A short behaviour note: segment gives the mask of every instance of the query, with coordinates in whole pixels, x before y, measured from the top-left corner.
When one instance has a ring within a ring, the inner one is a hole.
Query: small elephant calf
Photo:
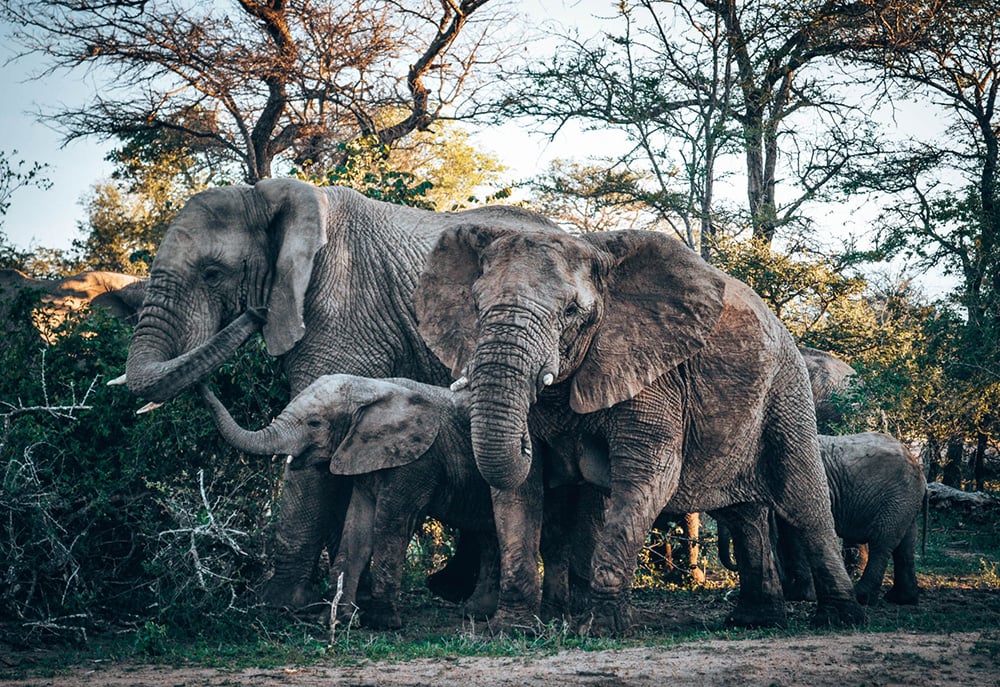
[[[374,379],[344,375],[322,376],[296,396],[269,427],[250,432],[238,426],[218,399],[205,387],[202,392],[222,436],[237,449],[258,454],[290,454],[290,469],[328,469],[332,474],[353,476],[353,490],[340,546],[332,564],[331,579],[344,575],[343,592],[337,615],[342,621],[354,613],[359,578],[371,561],[371,601],[362,614],[362,622],[369,627],[392,629],[402,626],[397,604],[406,549],[412,534],[427,515],[479,536],[483,546],[477,587],[465,608],[468,613],[489,615],[497,606],[499,557],[489,488],[476,469],[472,451],[465,394],[404,379]]]
[[[915,570],[915,551],[918,538],[918,518],[925,504],[926,484],[921,466],[902,443],[888,435],[872,432],[837,436],[819,435],[820,451],[827,477],[836,531],[846,544],[868,544],[868,562],[855,588],[856,597],[861,604],[871,604],[877,599],[890,557],[893,561],[893,585],[886,595],[886,600],[899,604],[916,604],[919,592]],[[782,586],[788,600],[815,599],[812,576],[801,548],[778,517],[776,546],[782,569]],[[733,568],[728,552],[723,550],[724,536],[720,533],[720,556],[727,567]]]
[[[918,520],[926,498],[926,482],[921,466],[906,447],[893,437],[880,433],[871,432],[838,436],[819,435],[821,455],[827,475],[836,530],[846,544],[868,544],[868,562],[854,590],[860,603],[869,604],[877,600],[890,556],[893,561],[893,585],[886,595],[886,600],[899,604],[916,604],[919,593],[915,570],[915,552],[918,539]],[[786,570],[789,588],[795,589],[796,580],[803,581],[808,594],[812,576],[803,572],[803,563],[797,554]],[[800,596],[793,590],[789,597]],[[779,528],[779,542],[783,534]]]

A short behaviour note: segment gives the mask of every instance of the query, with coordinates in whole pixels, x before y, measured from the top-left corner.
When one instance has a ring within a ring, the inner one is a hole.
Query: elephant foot
[[[915,589],[900,588],[898,585],[894,585],[886,594],[884,598],[889,602],[900,605],[914,605],[918,604],[919,592]]]
[[[745,605],[738,605],[727,617],[724,624],[728,627],[747,628],[787,628],[788,617],[784,603],[776,604],[764,604],[751,606]]]
[[[399,614],[395,604],[385,601],[373,599],[370,605],[362,615],[362,621],[363,625],[372,629],[381,630],[393,630],[400,629],[403,625]]]
[[[500,634],[515,635],[534,635],[538,633],[539,627],[539,614],[536,609],[523,608],[501,607],[492,615],[488,622],[489,631],[495,636]]]
[[[323,602],[319,594],[312,590],[307,583],[293,585],[274,583],[269,581],[264,588],[261,596],[265,606],[272,609],[285,610],[297,614],[304,610],[312,609]]]
[[[860,586],[855,589],[855,596],[859,604],[863,606],[868,606],[873,605],[878,601],[879,589],[871,589],[861,588]]]
[[[606,637],[624,637],[630,635],[634,628],[634,620],[632,607],[629,599],[618,599],[597,600],[589,614],[577,620],[574,624],[577,634],[583,636]]]
[[[489,618],[496,613],[498,605],[498,599],[496,593],[476,593],[465,602],[462,607],[463,616],[481,619]]]
[[[845,600],[825,600],[820,602],[811,621],[815,627],[852,627],[862,625],[866,619],[865,609],[853,598]]]

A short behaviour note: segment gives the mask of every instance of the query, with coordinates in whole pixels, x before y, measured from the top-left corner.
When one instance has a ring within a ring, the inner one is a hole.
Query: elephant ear
[[[610,256],[604,314],[585,357],[573,378],[570,401],[575,412],[586,413],[609,407],[633,397],[657,379],[700,350],[719,321],[723,308],[726,277],[677,240],[657,232],[636,232],[602,232],[587,234],[583,238]]]
[[[420,393],[395,385],[390,385],[390,389],[362,405],[356,410],[347,434],[330,459],[330,472],[339,475],[357,475],[405,465],[418,459],[432,446],[439,432],[441,423],[440,413],[433,402]]]
[[[418,331],[433,353],[451,370],[454,377],[459,377],[474,349],[477,337],[477,313],[471,287],[482,274],[480,260],[481,252],[493,242],[513,230],[474,225],[464,225],[445,229],[430,252],[414,293],[414,301],[418,322]]]
[[[270,218],[269,231],[272,246],[276,246],[277,254],[269,300],[267,321],[262,330],[269,354],[276,356],[286,353],[300,340],[305,331],[303,312],[305,296],[310,280],[316,255],[327,242],[327,226],[328,198],[322,190],[310,184],[289,178],[261,180],[253,187],[266,201]]]

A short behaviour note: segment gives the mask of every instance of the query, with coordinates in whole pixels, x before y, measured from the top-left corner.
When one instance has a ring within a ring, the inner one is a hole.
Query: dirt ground
[[[0,682],[11,687],[76,687],[88,685],[116,687],[247,686],[397,687],[419,685],[515,686],[540,685],[590,686],[649,685],[676,687],[713,685],[810,686],[861,686],[1000,685],[1000,591],[946,585],[925,590],[919,610],[882,603],[869,611],[869,628],[831,633],[804,631],[791,635],[760,638],[726,638],[726,633],[715,633],[712,639],[688,641],[670,646],[669,638],[680,631],[718,630],[731,604],[724,594],[678,595],[663,593],[637,599],[637,608],[647,624],[638,641],[649,638],[648,645],[604,651],[565,650],[514,658],[458,657],[396,661],[361,661],[344,667],[334,661],[261,669],[231,669],[90,661],[54,674],[17,673],[29,675]],[[810,604],[790,604],[792,618],[804,619],[810,611]],[[938,614],[950,633],[927,626]],[[875,631],[885,627],[915,627],[923,624],[924,630]],[[10,670],[13,655],[0,656]],[[464,626],[454,632],[482,631]],[[955,617],[966,619],[956,630]]]

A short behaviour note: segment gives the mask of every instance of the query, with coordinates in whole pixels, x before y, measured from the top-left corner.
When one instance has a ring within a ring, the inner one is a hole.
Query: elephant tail
[[[738,572],[738,568],[733,556],[732,541],[732,537],[728,525],[717,519],[718,547],[718,553],[721,564],[728,570],[734,572]]]
[[[925,489],[922,507],[922,520],[923,518],[921,541],[921,554],[923,557],[926,553],[926,545],[928,528],[929,506],[929,490]]]

